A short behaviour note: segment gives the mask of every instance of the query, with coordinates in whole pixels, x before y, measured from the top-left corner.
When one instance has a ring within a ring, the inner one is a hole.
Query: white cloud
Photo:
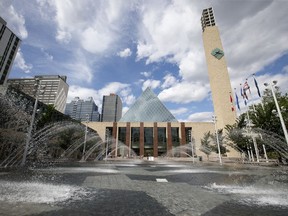
[[[213,112],[198,112],[200,113],[196,113],[189,115],[188,120],[188,121],[195,122],[212,122],[212,118]]]
[[[207,97],[209,92],[209,87],[206,85],[199,83],[201,82],[194,83],[186,82],[182,82],[174,85],[167,89],[165,89],[161,92],[160,92],[158,96],[161,101],[169,102],[182,103],[189,103],[195,101],[200,101]]]
[[[47,60],[52,61],[53,61],[53,57],[54,59],[53,55],[49,54],[44,48],[41,48],[41,50],[46,58]]]
[[[68,72],[69,70],[69,76],[71,79],[71,81],[75,83],[76,82],[91,82],[93,77],[93,73],[91,69],[88,64],[79,60],[78,61],[72,62],[67,62],[64,67],[65,67]]]
[[[180,60],[179,67],[179,75],[186,81],[198,81],[207,82],[208,80],[207,65],[206,67],[205,57],[203,52],[199,50],[192,50],[194,51],[190,51]]]
[[[151,76],[151,74],[153,73],[149,72],[143,71],[145,72],[140,72],[140,74],[147,78]]]
[[[133,104],[134,104],[135,100],[136,102],[136,97],[133,95],[127,95],[129,96],[120,97],[122,98],[122,102],[123,102],[127,104],[129,106]]]
[[[112,82],[110,83],[109,83],[103,87],[103,88],[99,90],[99,93],[101,93],[101,95],[110,95],[110,93],[117,94],[122,91],[128,88],[130,88],[130,85],[128,84],[117,82]]]
[[[75,97],[79,97],[81,99],[87,99],[89,97],[93,97],[94,101],[95,101],[96,105],[99,105],[101,100],[101,104],[102,102],[102,101],[98,95],[98,92],[96,90],[89,88],[82,87],[73,85],[69,87],[68,97],[67,98],[67,102],[71,102]]]
[[[126,106],[122,108],[122,117],[129,109],[129,107],[126,107]]]
[[[71,40],[72,36],[71,33],[65,31],[59,30],[57,31],[56,40],[61,43],[68,44]]]
[[[283,67],[282,71],[286,73],[288,73],[288,65],[284,66],[286,67]]]
[[[287,38],[285,32],[288,32],[288,27],[283,20],[287,20],[287,12],[286,7],[283,7],[283,1],[272,1],[268,4],[264,3],[263,4],[259,1],[258,11],[248,16],[242,15],[242,19],[233,24],[234,28],[229,28],[228,26],[224,26],[225,29],[222,33],[221,37],[225,48],[227,61],[230,68],[230,72],[232,79],[242,77],[242,79],[262,69],[266,66],[274,61],[288,51],[288,44],[285,42]],[[216,15],[217,17],[217,10]]]
[[[154,89],[160,86],[161,82],[159,80],[155,80],[149,79],[145,81],[144,81],[142,85],[142,88],[143,92],[146,88],[151,87],[149,88]]]
[[[143,5],[141,11],[142,25],[140,25],[140,37],[137,46],[137,59],[147,58],[147,63],[162,61],[164,59],[173,62],[179,62],[179,61],[193,45],[190,40],[195,36],[195,32],[200,31],[199,22],[198,25],[193,25],[195,22],[195,15],[194,8],[186,2],[182,1],[174,1],[170,4],[166,1],[159,1],[156,3],[149,2]],[[197,21],[200,19],[197,16]]]
[[[110,46],[110,45],[113,41],[113,33],[108,31],[109,30],[105,29],[104,30],[100,32],[97,27],[90,27],[86,29],[85,29],[82,34],[83,39],[81,42],[83,48],[89,52],[94,53],[101,53],[107,50]]]
[[[18,49],[18,51],[16,55],[14,63],[16,67],[20,68],[22,70],[26,73],[30,73],[33,67],[33,65],[28,63],[27,64],[24,58],[23,53],[22,54],[21,49]]]
[[[55,19],[57,26],[57,40],[67,43],[72,41],[80,44],[84,50],[95,54],[99,54],[114,49],[118,46],[116,42],[121,38],[121,34],[123,28],[126,24],[125,19],[129,17],[128,13],[130,9],[130,2],[118,1],[113,0],[109,1],[105,1],[101,0],[97,1],[89,0],[82,0],[76,2],[72,0],[67,0],[63,1],[53,1],[56,15]]]
[[[132,88],[131,90],[130,86],[125,86],[124,88],[119,91],[119,96],[121,97],[122,103],[124,103],[129,106],[130,105],[131,105],[135,102],[136,98],[135,97],[132,93]]]
[[[128,48],[124,49],[124,50],[117,53],[117,55],[123,58],[125,58],[131,56],[132,54],[131,50]]]
[[[0,13],[2,18],[7,22],[7,26],[18,36],[22,39],[22,40],[27,38],[28,36],[28,32],[25,25],[25,20],[22,14],[18,13],[15,9],[14,6],[9,4],[9,2],[1,1],[0,4]]]
[[[188,112],[189,110],[187,108],[181,107],[177,109],[173,109],[169,111],[174,115],[180,115]]]
[[[172,86],[178,82],[176,78],[171,74],[168,74],[163,77],[164,81],[165,82],[161,85],[162,89],[163,87],[164,89]]]

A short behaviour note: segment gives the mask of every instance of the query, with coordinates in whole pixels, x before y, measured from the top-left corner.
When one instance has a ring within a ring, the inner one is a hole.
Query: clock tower
[[[214,108],[214,112],[217,117],[217,125],[218,129],[223,128],[228,124],[233,125],[236,119],[236,113],[230,80],[228,72],[227,65],[223,48],[221,41],[220,36],[219,30],[215,24],[215,20],[212,8],[208,8],[203,10],[201,19],[202,29],[202,35],[207,64],[213,103]]]

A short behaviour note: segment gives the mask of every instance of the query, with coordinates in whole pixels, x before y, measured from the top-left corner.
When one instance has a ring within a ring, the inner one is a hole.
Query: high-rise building
[[[231,125],[235,123],[236,117],[236,111],[233,102],[233,97],[232,90],[225,57],[219,31],[217,26],[215,20],[212,8],[208,8],[203,10],[201,19],[202,29],[202,35],[207,64],[213,103],[214,107],[214,112],[217,117],[217,124],[218,128],[224,128],[227,123]]]
[[[36,96],[36,88],[35,90],[36,83],[38,83],[38,87],[41,92],[42,93],[38,93],[38,97],[39,101],[43,102],[44,104],[49,105],[51,104],[55,106],[55,109],[62,113],[64,113],[66,104],[68,91],[69,87],[67,83],[66,82],[67,77],[65,76],[51,75],[45,75],[41,76],[35,76],[34,78],[16,79],[8,79],[7,83],[11,86],[17,89],[18,89],[28,95],[35,98]]]
[[[15,57],[20,44],[20,40],[6,25],[7,23],[0,16],[0,85],[5,85],[12,67],[13,63]]]
[[[142,94],[130,108],[120,120],[120,122],[173,122],[177,122],[177,120],[163,104],[160,100],[153,92],[150,88],[147,88]]]
[[[90,97],[86,100],[83,100],[78,97],[75,97],[71,102],[66,104],[65,114],[76,120],[85,121],[87,121],[98,122],[99,120],[100,115],[98,111],[98,107],[95,103],[92,97]]]
[[[107,96],[103,96],[102,109],[101,121],[104,122],[118,122],[122,116],[122,103],[121,99],[118,95],[114,94],[111,93],[111,94]]]

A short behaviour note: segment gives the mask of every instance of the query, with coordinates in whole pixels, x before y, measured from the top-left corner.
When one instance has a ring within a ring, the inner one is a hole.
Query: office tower
[[[103,96],[102,109],[101,121],[104,122],[115,122],[119,121],[122,116],[122,103],[121,99],[118,95],[114,94],[111,93],[109,96]]]
[[[83,100],[78,97],[75,97],[71,102],[66,104],[65,114],[76,120],[85,121],[94,121],[98,122],[99,120],[100,115],[98,111],[98,107],[95,103],[92,97],[90,97],[86,100]]]
[[[0,85],[5,85],[7,81],[10,72],[13,64],[13,62],[20,44],[20,39],[5,25],[7,24],[0,16]]]
[[[120,120],[119,122],[177,122],[177,120],[163,104],[160,100],[153,92],[150,88],[147,88],[136,101],[125,114]]]
[[[38,95],[39,101],[40,101],[47,105],[51,104],[55,106],[55,109],[62,113],[64,113],[65,109],[68,91],[69,87],[67,83],[66,82],[67,77],[65,76],[51,75],[45,75],[41,76],[35,76],[34,78],[16,79],[8,79],[7,83],[13,87],[20,90],[21,91],[28,95],[35,98],[36,96],[36,90],[35,88],[37,82],[38,84],[38,89],[42,91],[38,91]]]
[[[202,29],[202,35],[208,70],[208,74],[209,76],[215,115],[217,116],[217,125],[219,129],[224,127],[228,124],[234,124],[236,119],[236,113],[235,108],[233,104],[233,97],[231,85],[224,53],[219,31],[215,21],[212,8],[208,8],[203,10],[201,19]]]

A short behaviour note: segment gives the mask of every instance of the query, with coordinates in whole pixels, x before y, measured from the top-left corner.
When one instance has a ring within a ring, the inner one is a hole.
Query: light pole
[[[86,114],[86,121],[85,132],[84,139],[83,152],[81,161],[85,161],[85,156],[86,146],[87,138],[88,126],[89,118],[89,114]]]
[[[215,133],[216,139],[218,150],[219,161],[220,165],[222,165],[222,161],[220,149],[219,137],[218,136],[217,125],[216,121],[217,123],[217,117],[218,116],[214,115],[212,117],[213,124],[214,122],[215,129]]]
[[[22,160],[21,165],[22,166],[24,166],[25,165],[28,151],[32,133],[34,122],[37,109],[37,108],[39,97],[40,92],[41,94],[44,93],[44,86],[42,90],[41,89],[41,80],[38,78],[35,79],[36,83],[34,84],[35,92],[35,100],[32,114],[30,124],[28,131],[26,142],[25,146]]]
[[[288,145],[288,136],[287,131],[284,120],[283,119],[279,105],[274,91],[274,87],[277,83],[278,82],[274,80],[271,84],[265,83],[264,84],[266,87],[269,86],[271,87],[271,90],[273,97],[276,107],[278,114],[281,124],[283,130],[287,145]]]

